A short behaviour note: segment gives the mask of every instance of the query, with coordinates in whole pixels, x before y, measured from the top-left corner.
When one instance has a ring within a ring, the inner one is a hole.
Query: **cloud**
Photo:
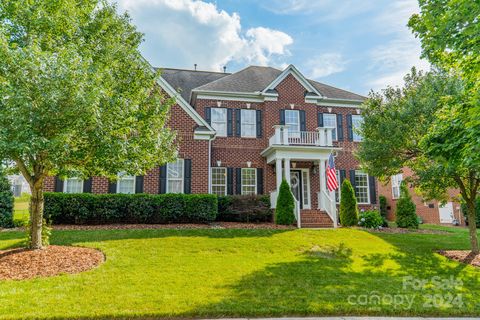
[[[415,38],[406,25],[410,16],[414,13],[420,11],[415,0],[400,0],[402,1],[393,2],[373,23],[378,26],[379,34],[388,36],[391,40],[384,43],[373,48],[368,52],[368,56],[371,62],[368,69],[370,74],[368,84],[375,90],[383,89],[387,86],[402,86],[404,82],[403,78],[410,70],[412,66],[416,67],[423,70],[428,70],[430,66],[428,62],[420,58],[421,52],[421,48],[419,40]]]
[[[246,30],[242,29],[240,16],[235,13],[231,14],[223,10],[219,10],[215,4],[194,0],[118,0],[120,11],[127,10],[140,31],[145,33],[145,42],[142,46],[142,52],[149,61],[156,66],[174,66],[191,68],[196,63],[200,69],[213,70],[220,70],[230,62],[266,65],[274,62],[275,64],[282,63],[282,58],[289,56],[288,46],[293,43],[292,37],[281,31],[260,26]]]
[[[375,0],[363,0],[360,5],[358,0],[319,0],[315,1],[309,0],[275,0],[268,2],[268,5],[264,5],[264,8],[274,13],[282,15],[314,15],[317,20],[320,21],[342,20],[370,10],[375,7]]]
[[[346,61],[340,53],[325,53],[316,56],[306,62],[305,67],[306,70],[309,70],[309,78],[317,79],[341,72],[345,70],[348,62]]]

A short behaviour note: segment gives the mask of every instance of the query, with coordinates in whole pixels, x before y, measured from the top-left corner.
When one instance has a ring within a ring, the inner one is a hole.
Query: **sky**
[[[223,66],[227,66],[227,72],[235,72],[251,65],[270,66],[283,69],[290,64],[295,65],[306,77],[366,96],[370,90],[378,91],[389,85],[394,86],[402,85],[404,75],[414,66],[425,71],[430,65],[420,58],[421,52],[420,43],[406,26],[409,17],[418,10],[417,0],[216,0],[116,0],[120,12],[127,11],[137,27],[146,37],[141,47],[142,55],[154,66],[187,69],[192,69],[196,63],[199,70],[223,71]]]

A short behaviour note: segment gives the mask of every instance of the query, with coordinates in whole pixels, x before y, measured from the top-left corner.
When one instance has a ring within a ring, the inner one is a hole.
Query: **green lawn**
[[[96,269],[76,275],[64,275],[48,278],[20,281],[0,281],[0,318],[50,317],[71,318],[133,317],[137,316],[188,317],[321,315],[480,315],[480,270],[450,261],[432,252],[437,249],[468,249],[467,230],[457,229],[447,235],[369,233],[358,230],[340,229],[334,230],[124,230],[102,231],[54,231],[52,238],[52,244],[85,246],[99,248],[106,254],[107,261]],[[446,280],[452,277],[463,282],[462,286],[452,290],[430,287],[423,290],[403,289],[403,277],[409,275],[421,279],[431,279],[434,275]],[[380,296],[397,295],[415,298],[412,306],[401,305],[366,303],[350,304],[348,300],[371,294]],[[461,295],[463,306],[444,304],[437,308],[429,307],[429,294],[440,294],[442,298],[449,293]],[[19,246],[23,232],[1,232],[0,237],[0,249]]]
[[[20,197],[16,197],[14,201],[14,217],[13,215],[15,225],[18,226],[22,226],[27,224],[29,219],[29,211],[28,213],[29,205],[30,195],[26,194],[22,194],[22,196]]]

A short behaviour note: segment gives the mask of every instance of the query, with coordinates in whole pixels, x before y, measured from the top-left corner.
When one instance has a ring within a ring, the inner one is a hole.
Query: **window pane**
[[[227,134],[227,129],[226,131],[227,123],[227,109],[223,108],[212,108],[211,111],[211,125],[214,130],[216,130],[218,135],[221,136],[226,136]]]
[[[69,178],[64,181],[64,192],[67,193],[82,193],[83,191],[83,180],[78,178]]]
[[[336,132],[337,128],[336,114],[328,114],[324,113],[323,116],[323,123],[324,127],[329,127],[334,128],[332,131],[332,138],[333,140],[337,140]]]
[[[242,109],[241,112],[241,136],[244,137],[255,137],[256,135],[256,111],[254,110],[248,110]]]
[[[352,115],[352,119],[353,137],[353,141],[362,141],[362,137],[361,136],[358,132],[358,129],[360,129],[363,119],[361,115]]]
[[[242,171],[242,180],[241,178],[242,184],[242,195],[256,194],[256,169],[254,168],[243,168]]]
[[[356,171],[355,178],[356,191],[356,195],[358,203],[369,203],[369,193],[368,176],[367,174],[360,171]]]
[[[300,130],[299,111],[297,110],[285,110],[285,124],[289,126],[289,131],[292,132],[299,132]]]
[[[309,196],[310,192],[309,189],[309,172],[305,171],[302,171],[302,175],[303,193],[303,204],[304,206],[308,206],[310,205],[309,200]]]
[[[117,193],[126,194],[131,194],[135,193],[135,176],[125,175],[121,173],[120,175],[119,173],[119,178],[117,181]]]
[[[226,168],[213,168],[211,169],[212,173],[212,192],[213,194],[222,195],[226,195],[226,189],[227,179]]]
[[[167,164],[167,193],[183,193],[184,164],[184,159],[179,159],[175,162]]]
[[[393,199],[398,199],[400,196],[400,186],[403,179],[403,178],[402,174],[398,174],[391,177],[392,191],[392,195]]]

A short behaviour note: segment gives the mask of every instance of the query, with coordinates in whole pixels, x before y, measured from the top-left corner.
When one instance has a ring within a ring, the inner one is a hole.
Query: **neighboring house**
[[[22,193],[26,193],[30,194],[31,193],[29,185],[25,179],[22,175],[11,175],[7,176],[8,181],[9,180],[14,196],[17,197],[21,196]]]
[[[417,214],[422,219],[423,223],[438,224],[456,224],[465,225],[465,220],[461,211],[461,207],[459,202],[454,200],[458,199],[459,192],[455,190],[449,190],[449,199],[447,203],[441,204],[438,200],[426,201],[419,195],[415,192],[414,188],[409,187],[409,192],[416,206]],[[379,194],[385,196],[387,200],[387,218],[390,220],[395,220],[396,204],[397,201],[400,196],[400,185],[403,180],[412,175],[412,171],[408,168],[404,168],[401,173],[391,177],[390,181],[386,184],[379,183]]]
[[[307,79],[291,64],[283,71],[268,67],[251,66],[232,74],[163,68],[159,84],[168,95],[176,97],[177,104],[172,108],[169,126],[176,131],[179,138],[179,160],[151,170],[144,176],[120,176],[117,182],[109,182],[106,178],[97,177],[84,181],[74,178],[63,181],[50,177],[46,182],[46,190],[64,192],[125,193],[211,193],[219,195],[234,194],[270,194],[273,208],[276,203],[276,194],[283,177],[290,183],[301,217],[302,226],[325,227],[336,225],[337,217],[335,202],[338,202],[338,193],[327,191],[325,177],[326,162],[330,153],[334,153],[339,180],[350,179],[354,187],[361,210],[376,207],[378,196],[376,180],[359,170],[358,163],[352,153],[361,139],[354,129],[362,122],[361,104],[365,97]]]

